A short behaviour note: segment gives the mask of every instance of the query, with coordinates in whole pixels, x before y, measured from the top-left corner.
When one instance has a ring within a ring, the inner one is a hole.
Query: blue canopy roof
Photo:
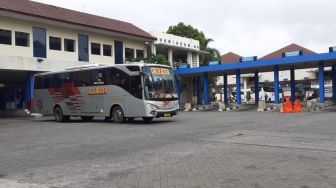
[[[278,65],[280,70],[289,70],[293,65],[295,69],[314,68],[318,68],[318,63],[323,61],[325,66],[331,66],[334,62],[336,65],[336,52],[329,53],[313,54],[307,55],[297,56],[278,58],[267,60],[259,60],[255,61],[239,62],[230,64],[226,64],[214,65],[192,68],[183,68],[175,70],[174,73],[181,76],[186,75],[198,75],[204,73],[209,73],[217,75],[225,74],[235,74],[238,69],[240,70],[242,74],[247,73],[253,73],[257,70],[260,72],[269,72],[273,71],[274,66]]]

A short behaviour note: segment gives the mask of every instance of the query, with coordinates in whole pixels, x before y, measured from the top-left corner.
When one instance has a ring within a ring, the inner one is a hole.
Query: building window
[[[103,47],[103,55],[106,56],[112,56],[112,47],[113,46],[104,44]]]
[[[73,52],[75,51],[75,40],[69,39],[64,39],[64,51]]]
[[[12,43],[11,31],[9,30],[4,30],[0,29],[0,44],[2,44],[11,45]]]
[[[160,42],[162,42],[162,38],[160,38]]]
[[[61,38],[57,37],[54,37],[50,36],[49,39],[49,49],[54,50],[59,50],[60,52],[61,48]]]
[[[78,53],[79,61],[84,61],[88,62],[89,61],[88,46],[88,37],[87,35],[83,35],[79,34],[78,37]]]
[[[190,44],[188,44],[188,47],[190,47]]]
[[[16,31],[15,34],[15,45],[17,46],[21,46],[28,47],[29,45],[29,33],[19,32]]]
[[[128,59],[133,59],[134,57],[134,49],[129,48],[125,48],[125,58]]]
[[[186,43],[184,43],[185,48],[186,47]]]
[[[164,39],[164,43],[166,43],[166,39]]]
[[[100,51],[101,48],[101,45],[98,43],[91,43],[91,54],[98,55],[102,54],[101,53],[101,49]]]
[[[182,46],[182,42],[180,42],[180,46]]]
[[[142,50],[136,50],[136,57],[139,58],[144,58],[144,51]]]
[[[46,29],[42,28],[33,27],[33,51],[34,57],[39,57],[46,58]]]
[[[178,45],[178,42],[176,42],[176,45]]]
[[[172,41],[168,40],[168,44],[169,43]]]

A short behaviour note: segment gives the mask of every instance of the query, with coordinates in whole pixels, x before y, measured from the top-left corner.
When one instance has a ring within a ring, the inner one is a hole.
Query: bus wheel
[[[142,118],[144,121],[145,122],[147,123],[152,121],[153,119],[153,117],[144,117]]]
[[[114,122],[119,123],[123,123],[125,119],[123,110],[122,109],[120,106],[115,106],[112,111],[112,118]]]
[[[63,112],[60,106],[58,106],[54,109],[54,113],[55,121],[60,122],[65,122],[70,120],[70,116],[67,116],[63,115]]]
[[[95,117],[93,116],[81,116],[81,119],[84,121],[90,121]]]

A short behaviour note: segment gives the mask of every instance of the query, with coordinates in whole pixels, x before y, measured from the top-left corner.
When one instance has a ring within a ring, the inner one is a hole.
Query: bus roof
[[[79,66],[71,67],[65,69],[65,70],[49,72],[39,73],[35,75],[45,75],[59,73],[71,72],[75,71],[86,70],[91,70],[103,68],[114,67],[119,67],[136,66],[142,67],[147,66],[158,66],[162,67],[171,68],[170,66],[158,64],[149,63],[133,62],[129,62],[126,64],[91,64]]]

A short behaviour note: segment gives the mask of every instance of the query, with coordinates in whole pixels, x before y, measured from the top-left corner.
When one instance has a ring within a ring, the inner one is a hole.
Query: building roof
[[[294,43],[293,43],[289,45],[273,52],[259,59],[269,59],[280,58],[282,57],[282,53],[294,51],[302,51],[303,55],[316,54],[316,52],[310,50]]]
[[[114,32],[130,35],[143,38],[150,40],[155,40],[155,38],[145,31],[134,25],[130,23],[103,17],[85,13],[63,8],[36,2],[28,0],[0,0],[0,10],[3,10],[25,15],[46,19],[56,21],[72,24],[84,26]]]
[[[232,52],[230,52],[221,56],[221,63],[224,64],[228,64],[235,63],[239,62],[239,60],[242,56],[239,55]]]
[[[316,68],[320,66],[322,61],[324,67],[329,67],[335,63],[336,59],[336,52],[332,52],[330,53],[313,54],[298,56],[285,57],[270,59],[265,59],[261,60],[261,59],[254,61],[248,61],[239,63],[214,65],[198,67],[194,68],[183,68],[177,69],[173,72],[177,75],[183,76],[184,75],[188,75],[192,76],[201,75],[204,73],[208,73],[214,75],[222,75],[225,73],[228,75],[234,75],[238,72],[236,71],[240,69],[240,73],[243,74],[255,73],[256,71],[261,72],[269,72],[274,71],[276,65],[281,71],[285,70],[289,70],[294,67],[295,69],[299,69]]]

